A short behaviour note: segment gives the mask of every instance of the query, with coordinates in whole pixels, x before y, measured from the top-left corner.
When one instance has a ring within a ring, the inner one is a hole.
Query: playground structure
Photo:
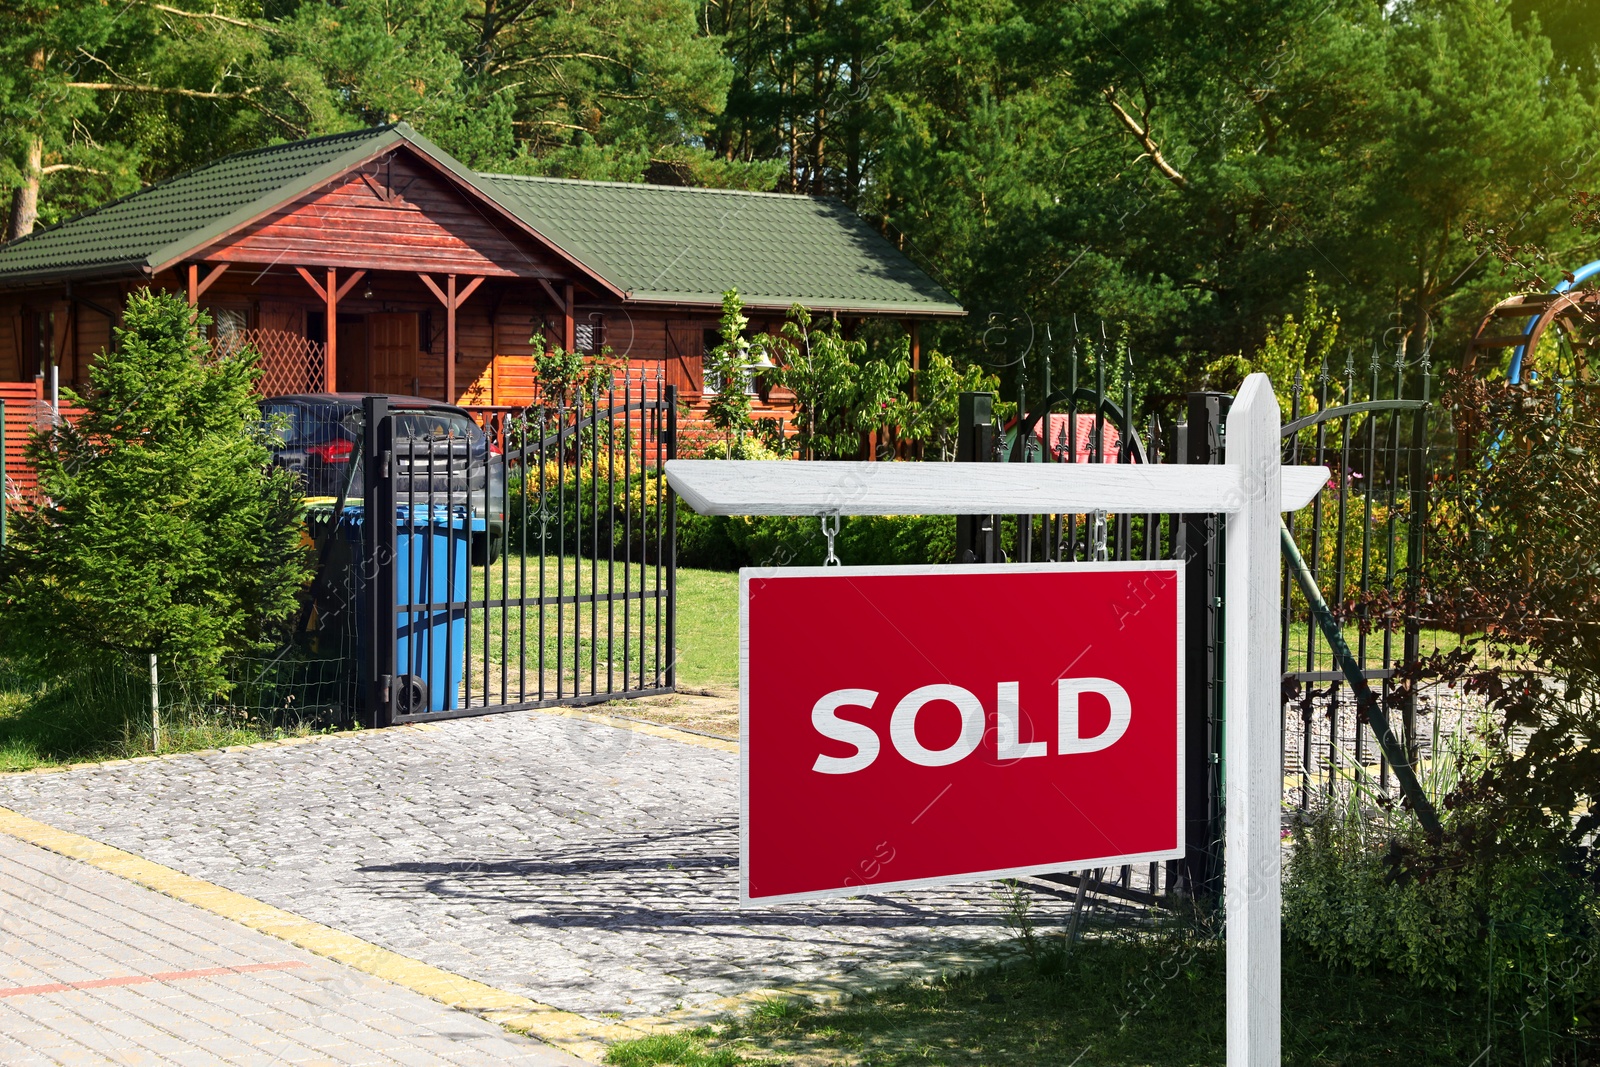
[[[1600,273],[1600,259],[1581,267],[1547,293],[1525,294],[1509,297],[1496,304],[1484,318],[1465,351],[1461,367],[1468,376],[1492,374],[1499,360],[1486,361],[1480,353],[1511,351],[1505,379],[1514,384],[1552,378],[1556,380],[1587,379],[1591,371],[1591,355],[1600,342],[1600,289],[1584,285]],[[1514,329],[1520,319],[1522,329]]]

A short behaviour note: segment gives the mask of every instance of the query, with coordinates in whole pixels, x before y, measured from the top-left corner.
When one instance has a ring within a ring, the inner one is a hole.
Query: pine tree
[[[86,397],[64,392],[67,402],[85,408],[81,420],[60,422],[29,446],[39,473],[39,500],[12,513],[14,535],[0,564],[0,652],[47,679],[122,658],[137,666],[155,652],[168,671],[220,690],[226,685],[225,656],[268,646],[293,612],[308,573],[299,533],[300,492],[291,473],[271,469],[252,386],[258,372],[253,351],[216,356],[203,336],[207,318],[176,295],[143,290],[130,297],[114,350],[95,359]]]

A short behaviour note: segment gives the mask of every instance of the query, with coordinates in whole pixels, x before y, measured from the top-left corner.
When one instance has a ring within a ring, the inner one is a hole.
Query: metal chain
[[[834,545],[835,539],[840,529],[841,517],[837,514],[820,516],[822,531],[827,543],[827,556],[824,562],[823,566],[842,566],[842,562],[835,554]],[[830,518],[833,522],[830,528]]]
[[[1109,562],[1109,553],[1107,541],[1107,512],[1103,510],[1096,510],[1091,513],[1091,541],[1093,560],[1097,562]]]

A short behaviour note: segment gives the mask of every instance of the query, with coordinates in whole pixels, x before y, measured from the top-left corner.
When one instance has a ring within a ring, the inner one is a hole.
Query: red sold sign
[[[907,568],[805,568],[741,571],[742,894],[747,901],[854,895],[869,890],[1177,858],[1183,854],[1182,572],[1174,562]]]

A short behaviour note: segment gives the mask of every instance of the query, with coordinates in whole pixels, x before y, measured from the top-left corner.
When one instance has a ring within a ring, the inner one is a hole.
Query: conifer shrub
[[[116,663],[139,670],[155,652],[164,672],[218,692],[227,688],[226,657],[271,647],[283,637],[309,572],[300,534],[301,491],[291,473],[272,468],[253,385],[259,374],[253,350],[216,354],[204,336],[208,319],[177,295],[143,289],[130,297],[112,349],[95,358],[84,395],[63,391],[66,403],[84,409],[80,418],[61,421],[35,437],[28,449],[39,476],[38,497],[11,514],[11,538],[0,564],[0,655],[28,674],[46,682]]]

